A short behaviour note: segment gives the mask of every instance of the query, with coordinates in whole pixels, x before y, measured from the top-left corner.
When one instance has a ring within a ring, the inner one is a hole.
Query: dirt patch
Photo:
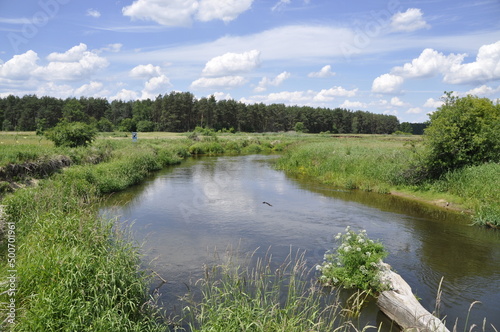
[[[70,158],[66,156],[61,155],[44,161],[30,162],[19,164],[10,164],[0,168],[0,181],[4,181],[11,182],[28,177],[35,177],[39,178],[48,176],[61,169],[65,167],[70,166],[72,162]]]

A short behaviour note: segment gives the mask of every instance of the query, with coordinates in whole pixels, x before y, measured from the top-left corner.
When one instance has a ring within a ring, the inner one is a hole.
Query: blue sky
[[[494,99],[500,98],[500,0],[439,1],[363,0],[340,1],[322,0],[122,0],[115,1],[39,0],[8,1],[0,0],[0,96],[33,94],[59,97],[84,96],[127,100],[154,97],[174,91],[189,91],[199,98],[213,94],[219,99],[233,99],[248,103],[278,103],[358,110],[397,115],[400,121],[421,122],[438,106],[444,91],[455,91],[458,95],[473,94]]]

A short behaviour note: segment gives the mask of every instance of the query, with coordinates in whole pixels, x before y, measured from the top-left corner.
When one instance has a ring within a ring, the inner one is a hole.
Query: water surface
[[[120,220],[131,222],[135,239],[142,244],[145,255],[145,265],[150,265],[169,282],[161,288],[163,304],[170,310],[179,305],[177,297],[186,293],[186,283],[202,276],[203,266],[214,262],[214,252],[223,259],[229,247],[237,248],[242,254],[257,251],[257,255],[263,254],[270,248],[275,260],[283,260],[292,248],[306,251],[306,258],[311,267],[321,262],[325,252],[334,247],[333,236],[350,226],[355,230],[366,229],[371,239],[380,239],[390,253],[386,260],[410,285],[424,307],[433,311],[440,279],[444,277],[440,314],[447,315],[450,329],[457,316],[463,324],[470,304],[474,301],[482,301],[474,307],[469,323],[481,325],[484,317],[498,328],[500,323],[500,232],[469,226],[468,219],[459,214],[444,211],[389,195],[341,190],[287,177],[284,173],[273,169],[270,162],[275,156],[252,155],[229,157],[209,157],[188,160],[181,165],[167,169],[140,185],[113,196],[106,204],[103,213],[119,216]],[[370,306],[365,314],[365,320],[375,324],[382,319],[375,306]]]

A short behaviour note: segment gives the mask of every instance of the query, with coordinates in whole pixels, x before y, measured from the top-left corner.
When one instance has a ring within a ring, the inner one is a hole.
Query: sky
[[[63,98],[84,96],[124,100],[147,99],[175,91],[192,93],[198,98],[214,95],[218,100],[231,99],[250,104],[256,103],[298,105],[368,111],[375,113],[396,115],[400,121],[421,122],[428,120],[428,114],[440,106],[444,91],[453,91],[459,96],[471,94],[496,100],[500,97],[500,0],[428,0],[414,1],[392,0],[203,0],[30,0],[16,1],[0,0],[0,96],[33,94]]]

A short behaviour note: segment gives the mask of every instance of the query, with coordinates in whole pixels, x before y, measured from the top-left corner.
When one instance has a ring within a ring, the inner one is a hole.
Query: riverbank
[[[104,220],[97,215],[96,206],[107,195],[139,183],[152,173],[169,165],[179,164],[185,157],[201,153],[250,153],[279,150],[285,143],[275,137],[249,136],[223,139],[199,137],[195,140],[184,136],[177,139],[153,139],[136,142],[119,138],[100,138],[91,148],[56,149],[37,137],[38,142],[26,143],[36,138],[25,133],[24,142],[8,145],[10,161],[2,165],[6,177],[1,179],[4,189],[5,231],[1,246],[2,263],[0,269],[1,302],[12,306],[0,312],[0,320],[6,330],[31,331],[39,330],[48,331],[72,330],[83,331],[164,331],[166,327],[153,299],[148,293],[150,277],[141,267],[139,249],[128,236],[128,231],[112,220]],[[44,169],[52,164],[51,172],[26,172],[35,168]],[[55,155],[61,155],[67,163],[53,163]],[[0,141],[5,142],[5,137],[0,137]],[[24,186],[28,183],[37,185]]]
[[[470,167],[448,173],[438,180],[428,180],[419,185],[407,184],[407,171],[418,156],[422,138],[417,136],[347,136],[343,137],[332,137],[326,140],[305,142],[289,148],[278,161],[276,167],[291,174],[310,177],[321,183],[347,189],[355,189],[399,196],[443,208],[470,214],[474,223],[495,227],[500,226],[500,210],[498,206],[500,201],[500,178],[500,165],[493,163]]]

